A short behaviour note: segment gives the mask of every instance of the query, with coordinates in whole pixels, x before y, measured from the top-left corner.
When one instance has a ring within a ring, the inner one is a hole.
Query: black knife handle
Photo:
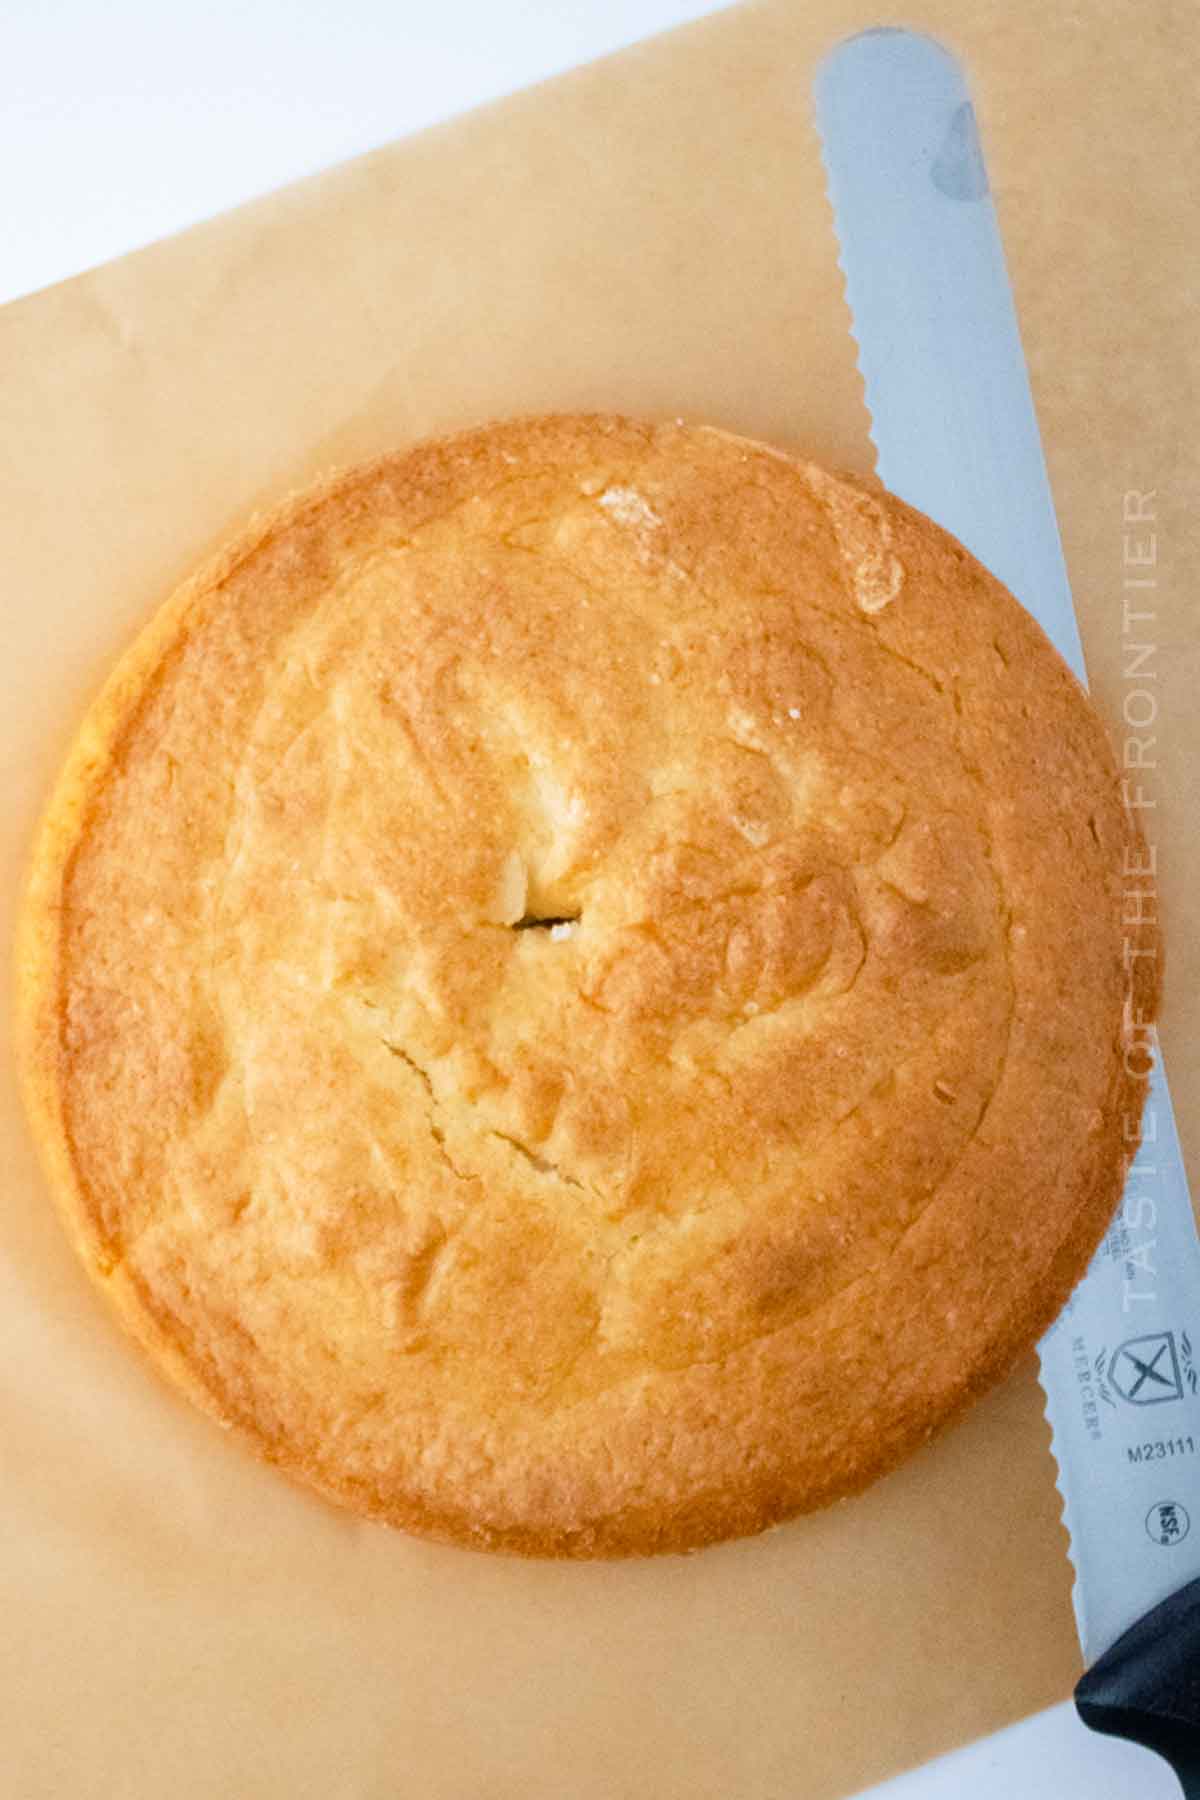
[[[1200,1582],[1198,1578],[1169,1597],[1132,1626],[1083,1676],[1074,1691],[1077,1710],[1084,1723],[1096,1731],[1128,1739],[1160,1754],[1170,1763],[1181,1782],[1186,1800],[1200,1800]]]

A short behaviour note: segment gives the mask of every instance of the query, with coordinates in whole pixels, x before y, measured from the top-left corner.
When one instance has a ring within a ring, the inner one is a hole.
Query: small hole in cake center
[[[513,923],[513,929],[518,931],[537,930],[546,930],[553,941],[562,941],[572,936],[579,922],[581,915],[577,913],[573,914],[544,916],[527,913]]]

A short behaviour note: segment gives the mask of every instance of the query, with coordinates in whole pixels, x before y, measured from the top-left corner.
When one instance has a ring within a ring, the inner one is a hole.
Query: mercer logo
[[[1147,1406],[1179,1400],[1184,1397],[1184,1384],[1174,1332],[1168,1331],[1129,1339],[1118,1346],[1109,1360],[1108,1375],[1112,1389],[1128,1404]]]

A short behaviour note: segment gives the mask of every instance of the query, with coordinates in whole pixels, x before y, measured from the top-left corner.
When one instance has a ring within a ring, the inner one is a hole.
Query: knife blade
[[[956,60],[929,38],[887,27],[852,38],[825,58],[814,85],[817,123],[880,476],[885,485],[958,536],[1024,603],[1082,681],[1083,656],[987,173],[966,81]],[[1153,1613],[1157,1643],[1173,1619],[1194,1620],[1192,1730],[1200,1726],[1200,1584],[1200,1473],[1200,1248],[1170,1097],[1152,1030],[1131,1038],[1129,1054],[1152,1068],[1141,1143],[1117,1216],[1063,1314],[1039,1345],[1040,1370],[1075,1574],[1074,1604],[1084,1658],[1102,1686],[1113,1649]],[[1139,1738],[1120,1705],[1088,1718],[1083,1683],[1079,1709],[1096,1727]],[[1122,1656],[1124,1694],[1132,1694],[1128,1656]]]

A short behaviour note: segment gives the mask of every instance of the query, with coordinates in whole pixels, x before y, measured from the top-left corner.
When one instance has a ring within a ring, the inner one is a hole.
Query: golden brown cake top
[[[56,1186],[93,1267],[135,1328],[190,1392],[283,1465],[358,1508],[412,1528],[497,1547],[576,1554],[676,1548],[759,1526],[858,1486],[918,1443],[1025,1348],[1066,1296],[1115,1205],[1139,1088],[1122,1069],[1122,1009],[1129,987],[1119,888],[1131,833],[1104,733],[1081,690],[1026,614],[953,540],[892,497],[721,432],[603,418],[552,418],[495,426],[379,461],[292,502],[176,595],[126,657],[85,727],[41,839],[23,948],[31,1096]]]

